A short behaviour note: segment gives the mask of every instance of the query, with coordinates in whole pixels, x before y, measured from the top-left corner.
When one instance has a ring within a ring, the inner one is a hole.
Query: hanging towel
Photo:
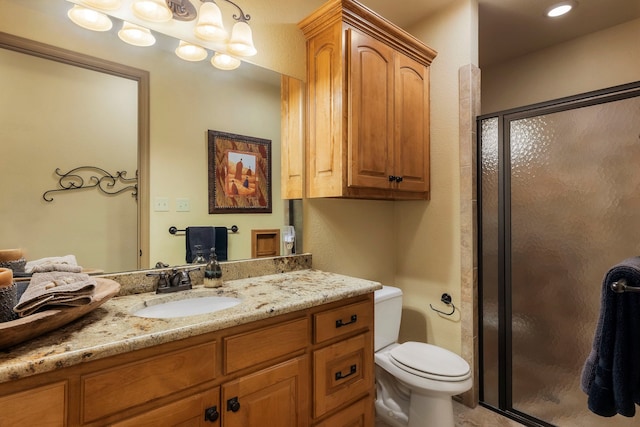
[[[14,307],[14,311],[21,317],[27,316],[41,310],[46,309],[63,306],[79,306],[89,304],[92,300],[97,282],[88,275],[83,273],[54,272],[34,273],[27,288],[20,298],[18,304]]]
[[[594,414],[609,417],[619,414],[629,417],[635,416],[635,404],[640,404],[640,293],[617,293],[611,290],[611,284],[624,278],[629,286],[640,287],[640,257],[629,258],[614,266],[607,272],[603,280],[601,294],[601,308],[591,351],[584,365],[581,380],[581,388],[588,396],[588,407]]]
[[[211,248],[215,247],[216,254],[219,261],[227,261],[228,232],[226,227],[200,226],[194,227],[187,227],[185,232],[186,234],[186,262],[191,263],[196,256],[195,249],[196,244],[202,246],[203,257],[208,260]]]

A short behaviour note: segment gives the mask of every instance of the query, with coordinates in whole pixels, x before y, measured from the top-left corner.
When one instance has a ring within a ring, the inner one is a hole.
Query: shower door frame
[[[512,398],[512,331],[510,319],[512,319],[511,242],[511,176],[510,125],[513,121],[626,99],[640,96],[640,81],[631,83],[511,109],[483,115],[476,117],[476,133],[477,137],[476,158],[478,172],[476,177],[478,206],[477,211],[478,270],[479,356],[479,401],[481,405],[528,426],[537,426],[554,427],[554,425],[514,409]],[[482,206],[482,165],[482,124],[485,119],[498,118],[498,166],[497,170],[498,180],[498,284],[498,326],[497,330],[498,340],[498,406],[485,402],[484,347],[483,265]]]

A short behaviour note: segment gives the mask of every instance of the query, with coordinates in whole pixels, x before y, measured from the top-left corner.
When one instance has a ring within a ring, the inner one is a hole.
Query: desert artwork
[[[228,197],[255,197],[257,189],[256,158],[254,154],[246,152],[228,151],[227,156],[225,180],[225,192]]]

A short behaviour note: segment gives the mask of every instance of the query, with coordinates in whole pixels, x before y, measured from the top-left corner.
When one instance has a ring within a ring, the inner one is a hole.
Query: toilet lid
[[[425,343],[413,342],[407,342],[394,348],[390,352],[390,359],[395,365],[404,370],[422,377],[443,381],[461,381],[467,379],[470,375],[470,368],[467,362],[455,353],[440,347]]]

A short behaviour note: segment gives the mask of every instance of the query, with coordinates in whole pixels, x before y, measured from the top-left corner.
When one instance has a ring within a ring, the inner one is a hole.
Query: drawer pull
[[[217,421],[219,417],[219,413],[217,410],[217,406],[213,406],[211,407],[206,409],[204,417],[205,421],[212,422],[213,422]]]
[[[231,411],[235,413],[235,412],[239,411],[240,407],[240,404],[238,400],[238,397],[236,397],[229,399],[227,402],[227,411]]]
[[[356,373],[357,369],[357,366],[354,364],[350,366],[350,372],[345,375],[343,375],[341,371],[335,373],[335,381],[340,380],[348,377]]]
[[[350,321],[345,323],[341,320],[343,319],[336,320],[336,328],[340,328],[340,327],[349,325],[357,322],[357,315],[355,314],[350,317]]]

